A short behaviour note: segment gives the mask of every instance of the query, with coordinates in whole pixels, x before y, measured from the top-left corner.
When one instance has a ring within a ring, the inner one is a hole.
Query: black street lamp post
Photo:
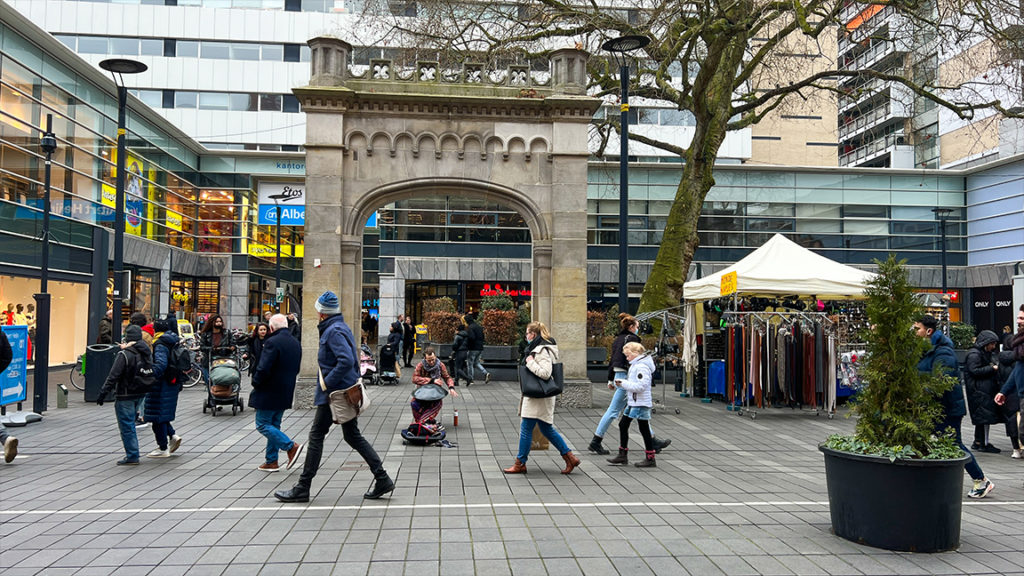
[[[608,40],[602,45],[602,49],[611,53],[620,68],[621,102],[620,107],[620,175],[619,246],[619,275],[618,300],[620,313],[629,313],[628,276],[628,195],[628,143],[629,105],[628,100],[630,68],[628,54],[645,46],[651,41],[647,36],[629,35]]]
[[[944,298],[948,291],[947,282],[947,252],[946,229],[946,222],[949,215],[954,210],[950,208],[935,208],[932,210],[939,222],[941,238],[941,288]]]
[[[277,311],[280,314],[282,300],[279,301],[281,289],[281,224],[282,210],[280,205],[276,205],[276,242],[275,277],[275,300]]]
[[[49,337],[50,327],[50,295],[48,295],[50,198],[51,186],[51,168],[52,156],[57,148],[57,141],[52,127],[53,115],[47,113],[46,130],[40,141],[40,148],[46,155],[44,171],[44,184],[42,234],[41,238],[42,246],[40,293],[34,295],[36,306],[35,368],[33,378],[33,411],[37,413],[46,411],[48,396]]]
[[[122,307],[124,299],[124,261],[123,263],[125,218],[124,207],[125,200],[126,128],[126,109],[127,89],[124,85],[123,74],[134,74],[146,71],[148,67],[143,63],[126,59],[108,59],[100,62],[99,67],[111,72],[117,86],[118,96],[117,155],[114,237],[114,256],[112,341],[116,343],[121,341],[122,319]]]

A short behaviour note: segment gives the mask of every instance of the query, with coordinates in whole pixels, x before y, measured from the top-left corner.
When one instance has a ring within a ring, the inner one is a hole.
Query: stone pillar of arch
[[[482,197],[514,208],[528,222],[533,242],[532,272],[533,316],[549,326],[562,354],[567,380],[586,381],[586,201],[589,122],[601,101],[584,95],[586,53],[572,48],[553,52],[552,79],[543,85],[530,77],[529,67],[510,67],[502,80],[493,82],[481,65],[467,64],[457,75],[433,62],[421,62],[401,75],[389,60],[371,60],[362,77],[330,66],[326,55],[348,53],[352,49],[340,39],[324,37],[309,41],[325,59],[315,58],[311,85],[294,90],[307,115],[306,172],[307,211],[304,268],[304,297],[303,378],[315,378],[317,337],[313,303],[324,289],[339,293],[343,313],[356,335],[360,325],[362,232],[367,217],[382,206],[401,199],[446,194]],[[574,404],[589,404],[589,383],[585,399]],[[381,318],[382,327],[393,320]]]

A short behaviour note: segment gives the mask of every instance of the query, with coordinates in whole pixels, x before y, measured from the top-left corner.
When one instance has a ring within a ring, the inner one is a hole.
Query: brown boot
[[[514,464],[510,467],[502,470],[506,474],[523,474],[527,473],[527,466],[518,459],[516,459]]]
[[[655,453],[654,449],[650,451],[646,451],[646,458],[642,461],[635,464],[635,467],[641,468],[652,467],[656,467]]]
[[[581,462],[579,458],[574,455],[572,451],[570,451],[562,455],[566,465],[566,468],[560,471],[563,474],[570,474],[574,468],[580,466]]]
[[[628,464],[628,449],[620,447],[618,450],[618,454],[615,458],[607,459],[610,464],[617,465],[624,465]]]

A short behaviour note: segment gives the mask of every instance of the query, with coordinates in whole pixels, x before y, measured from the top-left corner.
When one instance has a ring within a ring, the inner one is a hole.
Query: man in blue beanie
[[[290,489],[275,492],[274,497],[283,502],[308,502],[312,480],[318,470],[322,455],[324,438],[334,422],[328,399],[332,392],[346,389],[360,383],[358,352],[351,329],[344,321],[337,295],[330,291],[325,291],[314,304],[319,316],[318,330],[320,335],[317,360],[322,385],[317,388],[315,399],[316,410],[306,446],[306,455],[303,470],[296,485]],[[361,433],[358,426],[358,417],[341,424],[344,440],[360,454],[374,475],[374,485],[363,497],[367,499],[377,499],[394,490],[394,483],[385,470],[382,461],[374,449]]]

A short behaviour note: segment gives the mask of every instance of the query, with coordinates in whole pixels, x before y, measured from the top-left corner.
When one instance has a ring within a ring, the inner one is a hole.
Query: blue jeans
[[[617,387],[606,411],[602,417],[595,431],[595,435],[602,438],[613,421],[619,417],[627,405],[627,394],[625,390]],[[617,379],[625,379],[626,373],[616,371],[614,377]]]
[[[956,441],[959,446],[969,458],[965,465],[965,469],[969,475],[974,480],[981,480],[985,478],[984,474],[970,450],[963,444],[961,430],[962,416],[956,417],[945,417],[940,422],[937,428],[937,433],[943,433],[948,428],[954,429]]]
[[[294,442],[285,434],[280,429],[284,410],[263,410],[257,409],[255,416],[255,423],[257,431],[267,438],[266,456],[265,463],[276,463],[278,460],[278,453],[292,448]]]
[[[122,442],[124,446],[126,454],[126,458],[131,461],[138,461],[140,457],[138,438],[136,432],[136,416],[142,409],[144,398],[140,397],[135,399],[127,400],[115,400],[115,412],[117,419]]]
[[[521,463],[526,464],[532,443],[532,437],[534,426],[539,426],[542,434],[554,445],[561,455],[567,454],[570,450],[564,439],[552,424],[537,419],[529,418],[522,418],[519,445],[519,451],[517,458]]]
[[[471,381],[475,381],[475,374],[477,370],[482,374],[487,375],[488,371],[483,366],[480,361],[482,350],[471,350],[468,352],[467,369],[468,375]]]

